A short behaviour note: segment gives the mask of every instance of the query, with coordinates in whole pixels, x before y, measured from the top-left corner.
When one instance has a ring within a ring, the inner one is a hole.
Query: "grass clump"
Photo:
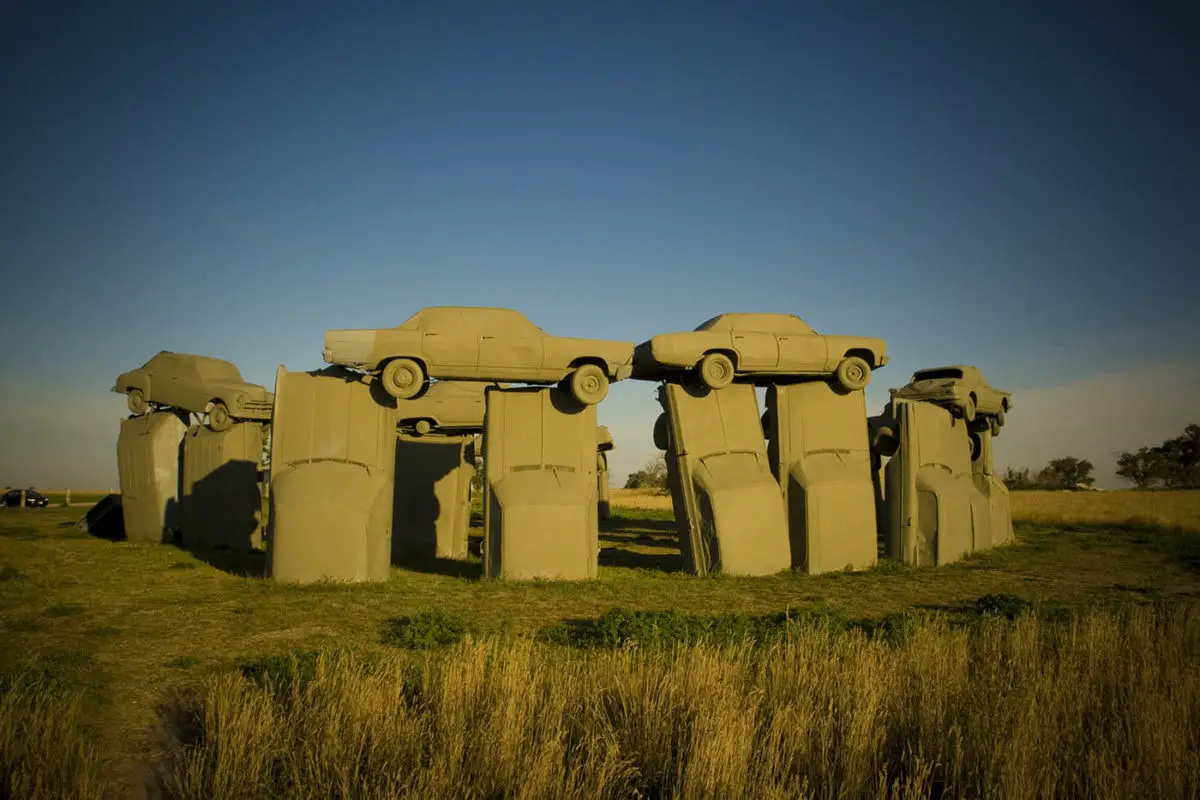
[[[440,610],[420,612],[411,616],[385,620],[382,638],[384,644],[411,650],[425,650],[448,647],[464,640],[467,636],[477,632],[470,620],[463,615]]]
[[[104,789],[99,776],[99,760],[91,732],[85,727],[82,695],[79,691],[67,689],[57,677],[43,668],[34,666],[7,670],[0,678],[0,798],[100,798]]]
[[[979,614],[997,616],[1012,620],[1024,614],[1032,613],[1033,609],[1032,603],[1016,595],[1008,593],[996,593],[983,596],[976,601],[974,610]]]
[[[43,611],[43,616],[55,618],[74,616],[81,615],[84,611],[83,606],[73,603],[61,603],[50,606]]]
[[[448,650],[368,660],[345,652],[321,655],[311,681],[293,680],[286,691],[271,691],[237,674],[210,676],[177,712],[200,725],[161,768],[167,793],[179,798],[241,796],[298,798],[334,796],[727,797],[1195,797],[1200,787],[1200,606],[1092,611],[1064,625],[1049,625],[1035,615],[984,616],[973,626],[953,627],[939,617],[915,622],[904,641],[893,645],[855,629],[832,633],[810,625],[767,647],[688,644],[673,648],[595,649],[571,658],[525,639],[464,641]]]
[[[282,686],[295,682],[306,683],[314,679],[317,673],[317,665],[322,652],[315,650],[299,650],[288,654],[265,656],[242,664],[239,668],[241,675],[261,685]]]
[[[762,645],[775,643],[786,637],[791,629],[816,626],[835,631],[844,629],[850,624],[839,615],[828,611],[808,611],[755,615],[735,614],[686,614],[676,609],[664,611],[642,611],[617,608],[606,612],[593,620],[555,625],[544,629],[539,634],[540,640],[547,643],[585,648],[616,648],[633,646],[655,648],[702,644],[725,646],[749,643]]]

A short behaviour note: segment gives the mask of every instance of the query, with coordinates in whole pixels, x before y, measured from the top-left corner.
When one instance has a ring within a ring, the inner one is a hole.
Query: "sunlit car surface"
[[[862,389],[869,383],[872,371],[887,364],[886,341],[877,338],[818,334],[799,317],[788,314],[749,313],[726,313],[708,320],[694,331],[660,334],[637,346],[634,356],[634,377],[649,379],[666,379],[693,372],[708,388],[723,388],[737,379],[750,381],[795,376],[832,376],[846,390]]]
[[[978,368],[968,365],[956,365],[921,370],[914,373],[906,386],[889,390],[892,396],[910,400],[926,401],[946,408],[969,422],[974,422],[977,416],[993,419],[997,428],[1004,424],[1006,412],[1013,406],[1010,393],[991,387]]]
[[[385,390],[399,400],[418,396],[428,379],[506,381],[536,384],[552,384],[563,381],[578,401],[595,405],[606,396],[610,381],[629,377],[634,343],[604,340],[550,336],[517,311],[500,308],[447,306],[425,308],[396,328],[332,330],[325,333],[324,361],[377,373]]]
[[[272,417],[273,395],[261,386],[245,382],[236,366],[230,362],[210,357],[161,351],[139,368],[119,375],[113,386],[113,392],[126,394],[128,409],[135,414],[142,414],[154,408],[166,406],[199,414],[208,413],[208,426],[217,431],[228,429],[236,419],[267,420]]]

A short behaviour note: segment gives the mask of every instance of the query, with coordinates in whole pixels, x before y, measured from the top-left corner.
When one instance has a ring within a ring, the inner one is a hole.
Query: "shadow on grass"
[[[650,553],[633,551],[620,547],[605,546],[601,550],[599,556],[599,566],[604,567],[615,567],[650,570],[665,572],[678,572],[682,570],[682,557],[678,552],[660,553]]]
[[[445,558],[423,558],[418,556],[406,555],[393,561],[393,566],[401,569],[468,580],[474,580],[482,577],[483,566],[480,562],[467,561]]]
[[[191,554],[194,558],[230,575],[241,577],[264,578],[266,574],[266,553],[261,550],[246,550],[217,546],[212,547],[200,546],[187,546],[183,544],[176,544],[173,546]],[[181,564],[187,562],[180,562],[169,567],[175,570],[185,569]]]

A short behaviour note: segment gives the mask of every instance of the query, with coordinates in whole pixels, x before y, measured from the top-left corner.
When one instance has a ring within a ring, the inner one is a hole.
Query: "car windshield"
[[[912,382],[930,380],[963,379],[963,373],[961,369],[953,368],[942,368],[915,372],[912,378]]]

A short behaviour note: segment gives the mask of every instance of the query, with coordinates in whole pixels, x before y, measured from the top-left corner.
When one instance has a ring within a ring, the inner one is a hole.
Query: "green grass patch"
[[[57,618],[75,616],[81,615],[84,611],[84,606],[73,603],[58,603],[47,608],[42,612],[43,616]]]
[[[381,640],[385,644],[410,650],[424,650],[447,647],[457,643],[473,633],[478,633],[478,626],[461,614],[438,610],[420,612],[412,616],[386,620]]]
[[[182,656],[167,662],[166,666],[175,669],[190,669],[200,664],[201,660],[193,656]]]

